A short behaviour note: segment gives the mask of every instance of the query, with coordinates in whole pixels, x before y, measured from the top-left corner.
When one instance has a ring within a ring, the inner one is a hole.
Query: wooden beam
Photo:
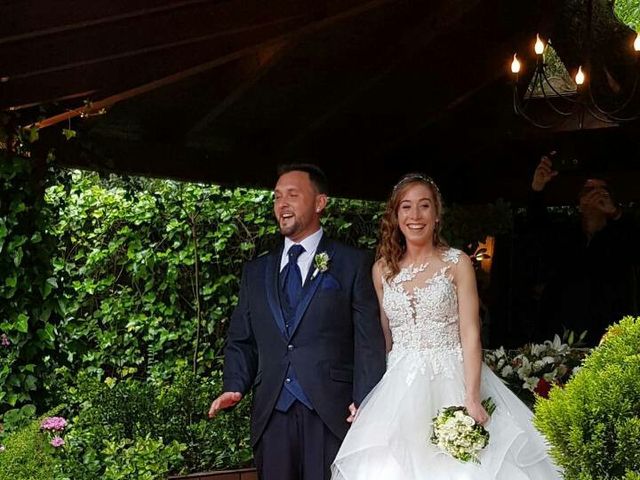
[[[329,122],[337,115],[347,109],[387,78],[391,72],[395,71],[400,65],[423,49],[434,39],[467,12],[479,4],[481,0],[450,0],[441,3],[438,9],[434,9],[432,4],[427,10],[430,14],[416,27],[404,34],[403,38],[395,44],[396,48],[401,45],[405,47],[399,55],[396,49],[386,52],[389,63],[376,74],[372,76],[363,83],[356,86],[349,92],[343,96],[342,100],[332,105],[328,105],[326,110],[319,115],[286,144],[284,151],[293,151],[313,134]]]
[[[210,70],[219,66],[269,48],[272,48],[280,44],[293,41],[304,35],[319,31],[344,20],[361,14],[369,10],[397,1],[398,0],[370,0],[364,4],[338,13],[332,16],[309,24],[294,31],[280,35],[255,45],[250,46],[196,66],[183,71],[125,91],[94,102],[87,106],[83,106],[58,115],[53,116],[28,126],[42,129],[70,119],[85,115],[93,115],[119,102],[157,89]]]
[[[296,15],[277,19],[268,22],[245,26],[236,27],[228,29],[194,37],[190,37],[177,41],[167,42],[133,50],[124,51],[104,56],[67,63],[41,69],[24,72],[13,75],[7,75],[3,77],[3,82],[22,80],[32,77],[48,75],[52,73],[60,72],[94,65],[102,63],[160,52],[168,50],[210,41],[219,38],[227,36],[244,34],[267,27],[272,27],[302,19],[303,15]]]
[[[192,126],[187,135],[189,138],[202,132],[230,107],[243,97],[242,96],[259,81],[282,56],[284,51],[288,48],[287,44],[283,42],[261,50],[256,53],[255,58],[256,65],[251,75],[243,82],[242,82],[233,90],[217,105]]]
[[[211,3],[212,0],[185,0],[181,1],[173,1],[166,5],[149,6],[120,13],[96,18],[79,20],[71,23],[45,28],[38,28],[34,30],[16,34],[0,37],[0,45],[24,41],[32,40],[40,37],[58,35],[59,34],[83,29],[94,28],[102,25],[134,19],[160,13],[165,13],[189,6],[195,6],[202,4]],[[12,12],[6,7],[0,8],[0,17],[7,19],[17,18],[24,15],[25,10],[32,8],[25,4],[25,2],[20,2],[17,11]],[[51,5],[47,5],[46,10],[42,12],[42,19],[47,18],[51,13]],[[55,9],[64,9],[70,6],[61,5],[62,2],[58,2]],[[10,29],[7,25],[2,27],[1,32],[5,32]],[[109,8],[113,9],[113,2],[110,2]],[[83,3],[82,7],[88,6]]]

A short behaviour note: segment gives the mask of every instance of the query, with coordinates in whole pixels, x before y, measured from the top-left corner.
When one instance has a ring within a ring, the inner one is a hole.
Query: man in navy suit
[[[360,403],[383,375],[385,368],[385,346],[371,274],[372,259],[367,253],[329,239],[323,233],[319,219],[327,203],[326,180],[322,171],[314,165],[301,164],[282,167],[275,191],[274,212],[285,241],[277,250],[249,262],[243,270],[238,304],[231,318],[225,354],[223,393],[212,403],[209,416],[236,405],[249,390],[253,389],[251,437],[258,472],[261,480],[328,480],[330,475],[329,469]]]

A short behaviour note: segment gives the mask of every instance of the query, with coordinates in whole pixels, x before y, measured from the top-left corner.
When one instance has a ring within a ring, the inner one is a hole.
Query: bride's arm
[[[482,357],[482,349],[480,335],[479,304],[475,274],[471,261],[467,255],[460,255],[460,259],[455,269],[454,280],[457,286],[460,324],[460,333],[464,364],[464,372],[466,392],[465,405],[470,415],[477,421],[482,424],[488,420],[488,415],[481,403],[480,392]]]
[[[372,267],[372,273],[373,281],[379,305],[380,315],[380,320],[385,339],[386,351],[388,354],[392,348],[392,338],[389,326],[389,322],[383,308],[382,297],[383,299],[382,270],[380,264],[381,260],[377,260]]]

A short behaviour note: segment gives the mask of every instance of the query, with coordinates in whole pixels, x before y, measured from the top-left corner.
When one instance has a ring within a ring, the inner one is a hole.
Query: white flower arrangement
[[[507,351],[502,347],[492,351],[486,351],[484,357],[485,362],[527,405],[532,405],[536,394],[546,397],[551,386],[564,384],[577,370],[588,349],[573,348],[573,333],[567,332],[565,342],[559,335],[555,335],[553,340],[548,340],[540,344],[529,344],[517,350]],[[583,340],[583,334],[578,341]]]
[[[490,436],[489,432],[472,418],[465,407],[459,406],[452,406],[441,409],[433,420],[433,431],[430,441],[443,451],[459,461],[480,463],[479,452],[488,445]],[[490,416],[495,409],[495,405],[491,398],[483,400],[482,405]]]
[[[315,268],[312,274],[311,279],[312,280],[320,273],[326,272],[329,268],[330,257],[327,252],[318,252],[314,257],[313,263]]]

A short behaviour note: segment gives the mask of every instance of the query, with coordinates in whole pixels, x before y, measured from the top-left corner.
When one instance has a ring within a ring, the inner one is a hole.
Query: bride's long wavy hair
[[[431,178],[421,173],[411,173],[403,176],[394,187],[387,202],[385,211],[381,220],[381,238],[377,249],[376,260],[382,259],[384,263],[384,276],[388,281],[400,272],[399,263],[406,249],[406,241],[399,227],[398,216],[398,210],[400,202],[409,188],[416,184],[422,184],[431,190],[434,198],[436,211],[436,221],[433,234],[433,243],[435,247],[442,247],[448,245],[441,236],[442,223],[441,221],[444,210],[444,205],[439,188]]]

